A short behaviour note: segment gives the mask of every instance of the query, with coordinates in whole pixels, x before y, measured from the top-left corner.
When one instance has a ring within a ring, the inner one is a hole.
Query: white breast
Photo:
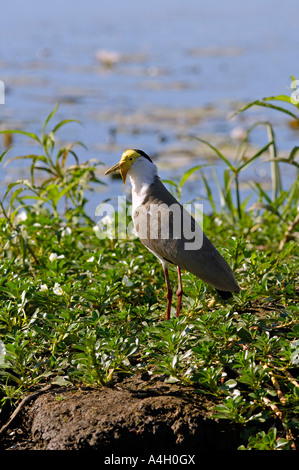
[[[149,186],[154,182],[155,177],[157,174],[157,167],[151,162],[145,158],[141,156],[136,159],[132,165],[128,173],[130,180],[132,188],[132,214],[135,210],[143,202],[148,193]]]

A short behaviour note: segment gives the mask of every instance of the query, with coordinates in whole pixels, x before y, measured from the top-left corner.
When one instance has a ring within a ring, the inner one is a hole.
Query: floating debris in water
[[[247,131],[244,127],[238,126],[234,128],[233,128],[231,132],[230,133],[230,137],[235,140],[243,140],[245,139],[247,135]]]
[[[102,50],[97,50],[95,54],[95,56],[96,60],[100,62],[104,66],[109,68],[114,66],[118,63],[119,63],[121,59],[121,55],[117,52],[116,51]]]

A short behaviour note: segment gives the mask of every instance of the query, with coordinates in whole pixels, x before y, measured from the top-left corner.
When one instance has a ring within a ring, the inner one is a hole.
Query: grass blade
[[[185,172],[182,177],[179,183],[179,188],[182,188],[185,183],[190,176],[195,172],[201,169],[202,167],[209,166],[208,164],[202,164],[204,165],[200,165],[193,167]]]
[[[238,171],[240,171],[244,169],[244,168],[250,164],[255,160],[262,154],[272,145],[273,145],[273,141],[272,141],[267,144],[260,150],[245,162],[241,165],[239,166]]]
[[[235,169],[231,164],[227,158],[215,147],[211,144],[203,139],[202,139],[198,137],[193,137],[197,140],[205,144],[213,150],[227,165],[233,172]]]
[[[58,129],[64,125],[68,123],[75,122],[81,124],[81,122],[77,120],[73,119],[68,119],[64,120],[60,122],[53,128],[52,133],[55,134]]]
[[[41,142],[39,138],[36,134],[19,130],[2,130],[4,131],[0,131],[0,134],[6,134],[4,133],[13,134],[19,134],[24,135],[30,138],[31,138],[36,141],[40,144],[41,144]]]
[[[299,117],[297,116],[293,113],[285,108],[275,105],[268,103],[264,101],[257,100],[248,104],[244,107],[234,113],[231,117],[232,118],[241,113],[254,106],[258,106],[265,107],[271,109],[277,110],[286,114],[298,121]]]
[[[59,103],[57,103],[55,107],[47,117],[43,125],[42,130],[42,135],[44,135],[46,127],[47,127],[47,125],[50,120],[56,113],[59,107]]]

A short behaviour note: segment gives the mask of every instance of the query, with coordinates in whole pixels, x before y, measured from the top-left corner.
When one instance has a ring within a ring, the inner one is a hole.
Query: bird
[[[228,263],[215,247],[189,212],[183,207],[163,184],[158,174],[158,169],[150,157],[143,150],[135,149],[128,149],[122,153],[120,161],[105,172],[105,176],[119,170],[124,186],[129,175],[132,189],[132,217],[135,230],[142,244],[159,259],[163,267],[166,285],[166,294],[167,304],[166,319],[170,319],[171,315],[173,292],[169,276],[169,265],[177,266],[178,280],[176,317],[180,316],[183,292],[182,279],[182,271],[189,272],[214,288],[223,300],[227,300],[235,293],[240,292],[240,288]]]

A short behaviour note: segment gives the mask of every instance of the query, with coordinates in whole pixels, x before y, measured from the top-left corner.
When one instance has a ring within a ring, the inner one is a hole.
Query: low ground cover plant
[[[194,387],[194,393],[205,393],[214,402],[209,419],[226,419],[239,424],[243,428],[241,449],[295,449],[298,436],[297,414],[299,393],[298,382],[299,347],[298,302],[298,177],[291,187],[285,187],[279,164],[282,160],[298,173],[297,147],[290,150],[288,157],[281,158],[277,149],[274,130],[270,122],[257,123],[266,127],[269,139],[261,149],[250,154],[247,137],[241,144],[234,162],[211,143],[204,141],[226,165],[222,181],[217,179],[218,195],[213,194],[201,166],[192,168],[178,181],[171,181],[170,188],[179,198],[188,179],[197,170],[206,191],[206,197],[213,209],[212,214],[204,214],[204,229],[232,266],[242,290],[229,301],[220,302],[214,291],[188,273],[184,273],[183,315],[164,322],[164,277],[159,262],[135,239],[97,238],[97,222],[85,209],[89,191],[101,182],[96,177],[97,159],[81,164],[76,151],[83,145],[79,142],[59,147],[55,134],[72,121],[61,121],[54,126],[56,107],[46,120],[40,135],[21,131],[36,143],[36,154],[23,156],[30,164],[28,178],[10,183],[0,200],[0,401],[3,421],[25,395],[51,382],[67,386],[112,386],[117,378],[145,371],[163,377],[168,383],[177,382]],[[267,191],[258,183],[250,183],[256,196],[254,205],[242,199],[239,182],[247,167],[263,158],[269,159],[271,170],[271,192]],[[291,112],[273,102],[285,98],[274,97],[251,104],[273,108],[273,112]],[[2,165],[9,160],[9,149],[1,154]],[[296,108],[289,117],[299,121]]]

